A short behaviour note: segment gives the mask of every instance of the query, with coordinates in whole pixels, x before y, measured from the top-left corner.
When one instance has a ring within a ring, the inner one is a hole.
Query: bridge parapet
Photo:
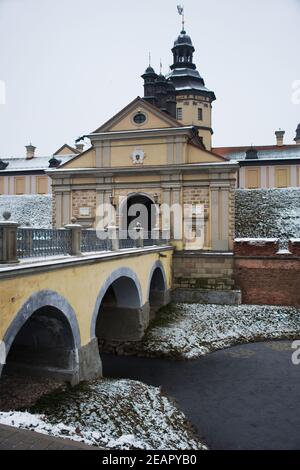
[[[168,240],[163,234],[155,229],[150,232],[145,232],[142,228],[137,225],[134,230],[133,236],[126,231],[119,231],[118,227],[114,226],[110,226],[105,230],[101,230],[85,229],[74,220],[72,224],[68,224],[64,228],[58,229],[50,229],[19,227],[17,223],[7,220],[11,217],[8,213],[7,218],[4,222],[0,222],[0,264],[9,264],[18,262],[22,259],[51,257],[56,256],[79,256],[85,253],[117,251],[121,249],[143,248],[145,246],[159,246],[166,245]]]

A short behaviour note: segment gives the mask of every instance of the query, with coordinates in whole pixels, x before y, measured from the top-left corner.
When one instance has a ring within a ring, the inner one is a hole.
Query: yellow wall
[[[180,108],[182,109],[182,120],[179,121],[184,125],[189,125],[202,126],[210,128],[212,127],[212,107],[210,103],[202,98],[196,97],[188,97],[183,95],[177,98],[177,109]],[[210,131],[208,130],[199,129],[199,135],[203,138],[203,142],[205,146],[208,150],[211,150],[211,145],[212,137]],[[202,109],[202,120],[198,120],[198,108]]]
[[[92,168],[96,166],[96,153],[94,148],[92,148],[85,152],[81,155],[76,156],[75,158],[63,165],[63,168]]]
[[[93,311],[99,291],[112,272],[122,267],[130,268],[136,273],[140,281],[142,290],[143,304],[147,302],[147,292],[151,270],[154,264],[159,258],[158,252],[125,258],[120,258],[110,261],[99,260],[91,264],[81,265],[29,275],[19,276],[9,279],[0,279],[0,339],[4,337],[6,331],[21,308],[31,295],[42,290],[52,290],[65,298],[73,308],[77,316],[81,334],[82,346],[90,342],[90,329]],[[172,251],[164,251],[165,258],[160,260],[164,267],[167,279],[168,288],[171,288],[171,267]]]
[[[48,194],[49,190],[48,189],[48,177],[46,176],[37,176],[36,181],[36,190],[37,194]]]
[[[188,151],[187,162],[190,163],[214,162],[217,162],[224,161],[223,159],[216,156],[200,149],[199,149],[192,145],[188,145],[187,147]]]
[[[148,165],[162,165],[167,163],[167,147],[165,139],[157,138],[159,139],[137,139],[128,141],[119,141],[114,143],[111,148],[111,167],[133,166],[131,156],[135,150],[142,150],[145,152],[145,156],[143,166]],[[139,165],[135,165],[136,167],[141,166]]]

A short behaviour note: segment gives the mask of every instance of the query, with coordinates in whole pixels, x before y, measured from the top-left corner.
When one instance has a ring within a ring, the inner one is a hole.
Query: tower
[[[155,95],[155,83],[158,77],[151,65],[149,63],[149,65],[142,77],[144,80],[144,99],[154,105],[158,104],[157,103],[157,99]]]
[[[193,55],[195,51],[191,38],[186,32],[184,28],[184,20],[183,27],[181,32],[175,41],[172,49],[173,57],[173,63],[171,66],[171,71],[167,77],[168,81],[171,81],[175,87],[176,92],[177,110],[177,119],[185,125],[194,125],[198,130],[199,135],[202,139],[205,146],[208,150],[211,150],[211,139],[213,134],[211,117],[212,111],[212,103],[216,98],[214,92],[206,88],[204,80],[200,75],[193,61]]]

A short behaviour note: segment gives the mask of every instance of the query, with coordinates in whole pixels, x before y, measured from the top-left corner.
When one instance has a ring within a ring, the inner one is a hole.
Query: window
[[[246,169],[246,188],[251,189],[255,189],[259,188],[260,182],[260,173],[258,168],[253,168],[249,169],[250,168]]]
[[[143,124],[146,120],[146,115],[140,112],[134,115],[133,119],[136,124]]]
[[[177,108],[177,120],[182,120],[183,115],[182,108]]]
[[[17,195],[21,195],[25,193],[25,178],[23,177],[15,177],[15,194]]]
[[[37,176],[36,184],[37,188],[37,194],[47,194],[49,193],[48,188],[48,177],[46,176]]]
[[[4,177],[0,177],[0,195],[3,195],[4,193]]]
[[[203,112],[202,108],[198,108],[198,120],[201,121],[203,120]]]
[[[290,175],[289,168],[285,167],[286,168],[276,168],[275,172],[276,178],[276,187],[279,188],[285,188],[289,187],[290,183]]]

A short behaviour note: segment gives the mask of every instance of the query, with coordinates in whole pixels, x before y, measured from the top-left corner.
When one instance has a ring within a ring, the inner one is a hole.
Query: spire
[[[184,10],[184,6],[180,4],[178,6],[177,4],[177,9],[179,14],[182,18],[182,32],[185,32],[185,21]]]
[[[172,50],[174,58],[174,62],[170,69],[187,68],[195,70],[196,68],[195,64],[193,64],[193,54],[195,50],[192,43],[190,36],[186,33],[185,29],[185,25],[184,6],[182,5],[177,5],[178,12],[182,19],[182,29],[177,39],[175,40],[173,49]]]

